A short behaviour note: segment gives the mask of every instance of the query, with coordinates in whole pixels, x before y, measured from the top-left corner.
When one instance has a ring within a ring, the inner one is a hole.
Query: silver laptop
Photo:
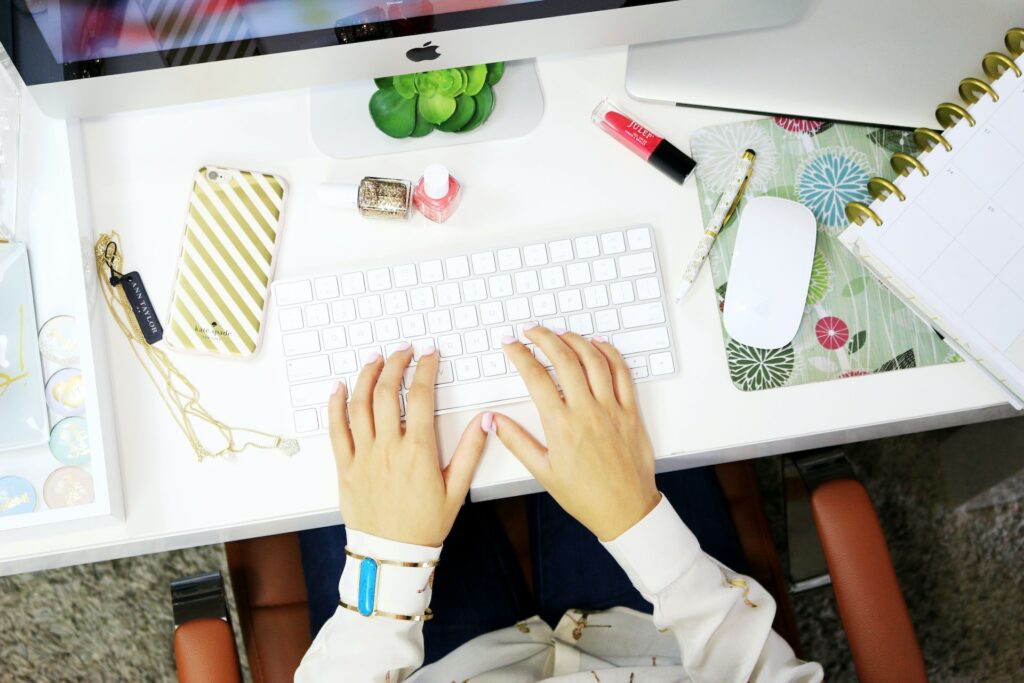
[[[1005,50],[1002,40],[1008,28],[1024,25],[1024,0],[810,0],[805,15],[794,23],[780,28],[741,32],[630,48],[626,90],[635,98],[723,109],[914,127],[937,127],[933,110],[942,101],[959,101],[956,88],[963,77],[982,75],[980,60],[987,51]]]

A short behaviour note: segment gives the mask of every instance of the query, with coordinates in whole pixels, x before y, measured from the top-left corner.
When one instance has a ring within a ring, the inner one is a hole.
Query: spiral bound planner
[[[935,115],[943,130],[919,129],[913,135],[920,154],[895,153],[890,161],[897,175],[895,182],[876,177],[867,181],[872,203],[850,202],[845,213],[851,224],[842,234],[841,241],[904,302],[936,329],[965,360],[972,362],[1004,389],[1015,408],[1024,408],[1024,28],[1012,28],[1005,35],[1006,52],[989,52],[981,62],[985,78],[969,77],[960,81],[959,92],[963,104],[948,102],[938,105]]]

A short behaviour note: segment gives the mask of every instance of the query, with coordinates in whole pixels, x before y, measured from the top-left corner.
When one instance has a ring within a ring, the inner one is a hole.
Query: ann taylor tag
[[[117,277],[111,278],[112,284],[123,286],[124,292],[137,320],[146,342],[151,345],[161,340],[163,336],[163,329],[150,300],[140,275],[136,270]]]

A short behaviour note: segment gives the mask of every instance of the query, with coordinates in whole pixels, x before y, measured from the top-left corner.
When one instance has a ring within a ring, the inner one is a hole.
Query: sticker
[[[0,477],[0,517],[22,514],[34,511],[36,503],[36,493],[30,482],[20,477],[12,476]]]
[[[76,368],[65,368],[53,374],[46,383],[45,395],[48,406],[57,414],[63,416],[83,415],[85,408],[85,402],[84,381],[80,370]]]
[[[60,366],[70,366],[77,365],[79,361],[79,350],[75,319],[68,315],[60,315],[52,318],[43,324],[39,333],[39,344],[40,352],[44,359]]]
[[[65,418],[56,424],[50,432],[49,448],[54,457],[61,463],[65,465],[82,465],[89,464],[91,460],[91,452],[87,424],[83,417],[74,416]]]
[[[44,483],[43,492],[43,497],[48,507],[55,508],[70,507],[89,504],[95,500],[92,476],[80,468],[72,466],[66,466],[58,469],[51,473]]]

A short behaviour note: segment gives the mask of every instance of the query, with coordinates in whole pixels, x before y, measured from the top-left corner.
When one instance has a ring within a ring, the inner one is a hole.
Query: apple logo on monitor
[[[414,62],[433,60],[437,59],[441,55],[438,51],[438,46],[434,45],[429,41],[419,47],[413,48],[407,51],[406,55],[408,59]]]

